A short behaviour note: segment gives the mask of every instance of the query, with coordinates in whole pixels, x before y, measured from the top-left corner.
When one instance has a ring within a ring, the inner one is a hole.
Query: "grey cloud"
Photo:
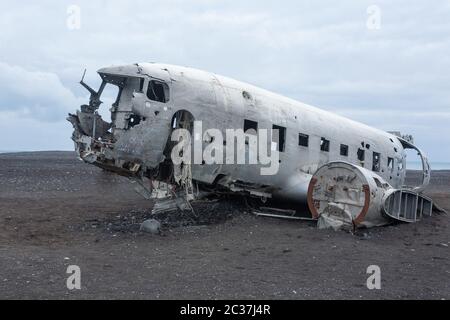
[[[399,129],[415,134],[417,142],[423,142],[433,159],[442,160],[450,158],[450,148],[435,143],[437,135],[448,132],[446,118],[450,105],[449,76],[450,64],[450,6],[448,1],[440,0],[431,2],[399,0],[394,2],[385,0],[375,1],[382,11],[380,30],[373,31],[366,29],[367,9],[374,1],[285,1],[281,6],[279,1],[168,1],[76,1],[81,9],[81,29],[72,31],[66,28],[67,8],[73,1],[44,1],[37,4],[17,5],[11,4],[0,13],[0,42],[4,45],[0,53],[1,66],[20,69],[8,77],[0,75],[1,110],[25,114],[41,121],[55,121],[77,105],[86,93],[78,84],[82,69],[88,68],[87,81],[95,86],[100,81],[94,70],[107,65],[145,61],[158,61],[197,67],[233,77],[352,118],[383,129]],[[16,75],[31,79],[41,79],[34,90],[20,92]]]
[[[80,102],[69,89],[64,86],[60,81],[57,75],[52,73],[39,71],[30,71],[18,66],[13,66],[0,62],[0,98],[0,111],[5,111],[14,112],[20,116],[38,119],[45,122],[52,121],[60,121],[68,112],[73,110]]]

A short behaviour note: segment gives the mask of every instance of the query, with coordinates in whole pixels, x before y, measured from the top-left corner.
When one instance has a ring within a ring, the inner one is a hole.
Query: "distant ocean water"
[[[450,170],[450,162],[430,162],[431,170]],[[410,161],[412,162],[407,162],[407,166],[406,164],[407,169],[412,170],[421,170],[422,166],[421,162],[415,161]],[[21,152],[23,151],[13,150],[0,150],[0,154],[5,153],[10,153]]]
[[[450,162],[430,162],[431,171],[432,170],[450,170]],[[422,165],[421,162],[407,162],[406,167],[407,169],[414,170],[420,170],[422,169]]]

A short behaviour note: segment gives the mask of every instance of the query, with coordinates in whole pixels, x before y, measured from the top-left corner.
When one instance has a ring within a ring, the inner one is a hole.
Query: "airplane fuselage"
[[[260,165],[224,164],[192,164],[192,180],[205,185],[220,185],[231,190],[248,191],[251,195],[275,197],[305,202],[308,185],[312,175],[322,165],[332,161],[344,161],[374,171],[396,189],[404,184],[406,169],[406,157],[405,148],[416,148],[409,142],[397,136],[308,105],[232,79],[194,69],[155,63],[139,64],[99,69],[99,73],[105,84],[119,85],[119,94],[111,109],[111,126],[102,126],[100,122],[94,121],[98,132],[80,132],[76,139],[85,141],[85,145],[78,143],[78,148],[82,158],[97,165],[126,175],[139,173],[153,179],[167,179],[163,172],[167,172],[169,142],[171,133],[175,126],[183,125],[191,130],[193,121],[202,121],[202,130],[217,129],[224,133],[228,129],[278,129],[278,135],[269,142],[269,148],[273,148],[274,142],[279,154],[279,169],[275,175],[260,175]],[[429,165],[418,149],[423,161],[423,186],[429,181]],[[95,136],[97,148],[88,146],[88,136]],[[193,137],[203,141],[203,149],[209,144],[203,137]],[[78,123],[83,115],[78,113]],[[244,152],[249,152],[247,143]],[[83,124],[84,129],[90,126]]]

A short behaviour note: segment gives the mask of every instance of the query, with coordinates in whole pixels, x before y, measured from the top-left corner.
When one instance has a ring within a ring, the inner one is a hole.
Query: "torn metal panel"
[[[77,115],[80,126],[83,134],[88,136],[95,137],[96,140],[107,135],[108,131],[111,127],[111,123],[104,121],[101,116],[96,113],[90,113],[77,111]]]
[[[413,138],[411,135],[407,135],[400,138],[398,138],[402,144],[404,149],[411,149],[416,150],[419,157],[421,161],[422,167],[422,179],[421,183],[417,186],[403,186],[410,189],[416,192],[420,192],[424,191],[429,184],[431,177],[431,171],[428,159],[424,153],[417,147],[413,143]]]
[[[152,214],[158,214],[162,212],[167,213],[168,213],[179,210],[183,211],[188,210],[192,210],[192,208],[187,200],[183,197],[172,197],[174,198],[161,199],[155,202],[154,206],[152,210]]]
[[[317,219],[306,217],[304,217],[296,215],[296,210],[287,209],[283,209],[270,207],[260,207],[251,211],[251,212],[257,216],[261,216],[277,218],[308,221],[314,221]]]
[[[405,222],[416,222],[420,220],[425,216],[431,216],[433,211],[433,201],[427,197],[410,190],[397,190],[393,189],[386,192],[383,201],[383,212],[388,216],[394,219]]]

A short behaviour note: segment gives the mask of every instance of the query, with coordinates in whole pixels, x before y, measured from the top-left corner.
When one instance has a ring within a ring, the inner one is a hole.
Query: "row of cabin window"
[[[281,126],[275,125],[273,125],[272,128],[274,130],[279,130],[274,132],[279,133],[274,135],[272,138],[272,141],[276,143],[277,151],[282,152],[284,152],[285,148],[286,132],[286,128]],[[255,121],[244,119],[244,132],[251,130],[256,133],[258,129],[258,123]]]
[[[379,172],[380,170],[381,158],[381,154],[377,152],[373,152],[372,157],[372,171]],[[329,152],[330,145],[330,141],[321,136],[320,147],[321,151]],[[309,143],[309,135],[299,133],[299,145],[302,146],[308,147]],[[340,144],[340,155],[348,157],[349,146],[344,144]],[[365,159],[365,150],[358,147],[357,153],[357,157],[359,161],[363,162]],[[388,156],[387,161],[387,167],[392,171],[394,168],[394,159]]]
[[[273,125],[272,128],[274,130],[278,130],[278,137],[274,136],[271,140],[277,143],[277,151],[281,152],[285,152],[286,128],[277,125]],[[380,172],[381,154],[377,152],[373,152],[372,165],[372,171]],[[255,133],[258,129],[258,123],[252,120],[244,119],[244,132],[247,132],[247,130],[255,130]],[[300,146],[309,147],[309,135],[301,133],[299,133],[299,138],[298,143]],[[323,137],[321,137],[320,147],[321,151],[329,152],[330,148],[330,140],[328,140]],[[349,146],[344,144],[340,144],[340,155],[347,157],[349,152]],[[363,162],[365,159],[365,150],[358,147],[357,153],[357,157],[359,161]],[[387,166],[392,172],[394,168],[394,159],[388,156]]]

